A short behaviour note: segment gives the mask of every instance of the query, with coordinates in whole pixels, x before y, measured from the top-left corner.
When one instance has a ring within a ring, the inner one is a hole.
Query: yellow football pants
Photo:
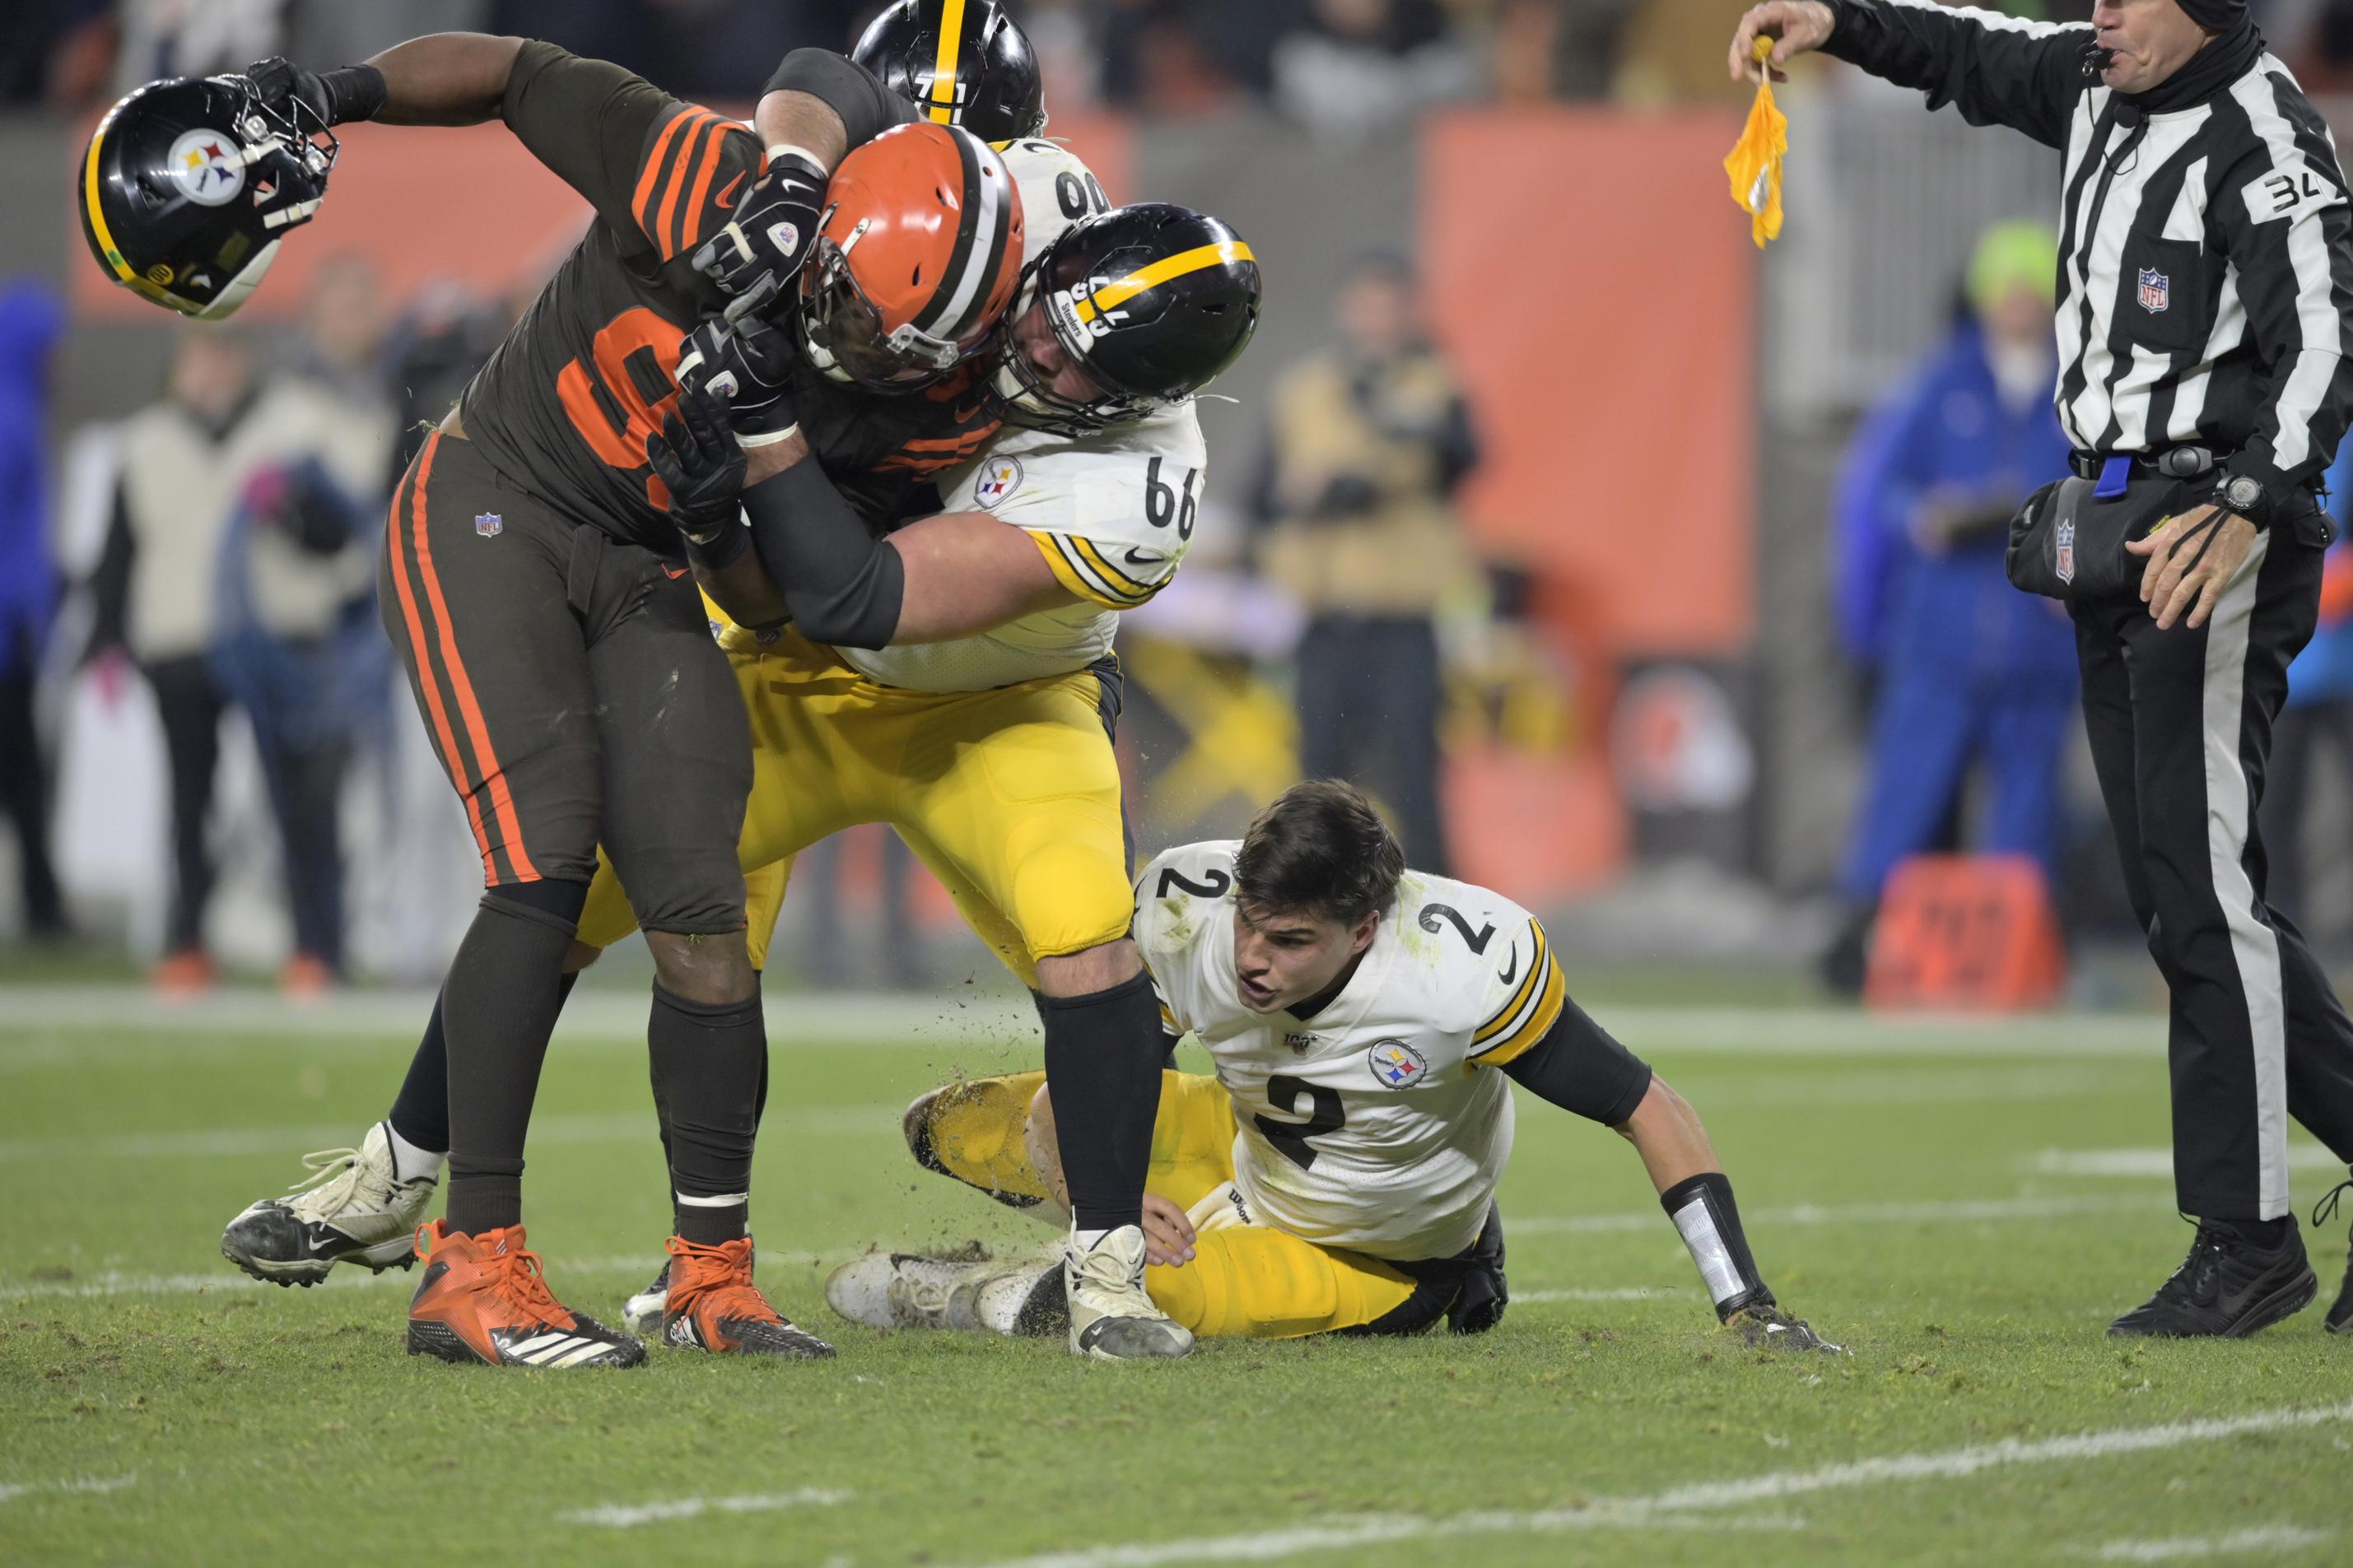
[[[1218,1222],[1219,1196],[1233,1177],[1234,1118],[1230,1099],[1213,1075],[1165,1071],[1145,1190],[1189,1211],[1197,1223],[1196,1257],[1183,1267],[1148,1266],[1146,1287],[1156,1305],[1194,1333],[1207,1337],[1287,1338],[1326,1332],[1373,1322],[1402,1304],[1413,1292],[1413,1280],[1385,1263],[1347,1251],[1317,1246],[1273,1227]],[[941,1095],[929,1112],[933,1151],[953,1174],[983,1190],[1050,1196],[1026,1150],[1028,1110],[1045,1074],[1032,1072],[967,1081]]]
[[[765,648],[738,629],[726,638],[752,723],[755,773],[738,856],[746,875],[749,942],[754,964],[763,966],[794,854],[839,829],[876,821],[890,825],[945,887],[968,925],[1027,985],[1036,988],[1038,959],[1074,953],[1124,936],[1133,914],[1117,760],[1100,712],[1101,681],[1089,670],[980,692],[926,693],[875,684],[790,629]],[[582,942],[607,947],[634,929],[634,917],[609,865],[600,863],[578,931]]]

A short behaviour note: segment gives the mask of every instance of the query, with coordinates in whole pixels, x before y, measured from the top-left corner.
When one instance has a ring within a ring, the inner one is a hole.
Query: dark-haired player
[[[1620,1131],[1639,1152],[1723,1320],[1753,1342],[1834,1350],[1779,1309],[1754,1264],[1727,1180],[1692,1107],[1571,1002],[1542,926],[1524,910],[1485,889],[1406,870],[1397,839],[1351,785],[1324,780],[1294,786],[1260,815],[1243,839],[1182,846],[1152,861],[1134,888],[1134,938],[1158,991],[1166,1049],[1190,1033],[1214,1058],[1215,1076],[1166,1073],[1148,1192],[1152,1300],[1198,1335],[1275,1338],[1334,1331],[1416,1333],[1445,1316],[1456,1332],[1482,1332],[1500,1321],[1506,1298],[1495,1188],[1512,1148],[1514,1081],[1540,1099]],[[919,1162],[1003,1198],[1039,1204],[1063,1196],[1051,1100],[1034,1074],[944,1088],[910,1107],[906,1132]],[[1057,1332],[1060,1281],[1041,1264],[959,1263],[880,1252],[836,1271],[827,1293],[838,1313],[866,1324]]]

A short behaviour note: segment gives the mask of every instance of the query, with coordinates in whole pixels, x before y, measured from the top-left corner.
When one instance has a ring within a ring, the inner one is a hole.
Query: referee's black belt
[[[2221,464],[2221,458],[2210,447],[2184,444],[2154,453],[2130,454],[2133,475],[2139,477],[2196,478],[2211,472]],[[2074,450],[2070,457],[2070,466],[2075,476],[2087,479],[2099,479],[2112,457]]]

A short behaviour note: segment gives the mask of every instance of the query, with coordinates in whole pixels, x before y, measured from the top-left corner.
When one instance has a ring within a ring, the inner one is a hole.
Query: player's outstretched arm
[[[1747,1244],[1731,1187],[1696,1110],[1655,1074],[1631,1116],[1613,1128],[1634,1145],[1695,1264],[1722,1321],[1755,1345],[1841,1352],[1802,1321],[1785,1315],[1760,1275]]]
[[[298,101],[328,126],[366,119],[392,124],[458,126],[480,123],[497,116],[523,39],[472,33],[427,35],[392,47],[358,65],[319,73],[279,57],[257,62],[246,72],[267,104],[281,110]]]

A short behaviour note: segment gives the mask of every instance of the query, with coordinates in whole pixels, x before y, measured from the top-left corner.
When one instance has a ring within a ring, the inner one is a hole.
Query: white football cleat
[[[232,1220],[222,1236],[222,1255],[251,1277],[284,1287],[315,1285],[338,1263],[357,1262],[378,1273],[388,1268],[414,1265],[413,1233],[425,1220],[438,1181],[431,1175],[399,1181],[385,1122],[371,1127],[359,1148],[315,1152],[303,1157],[311,1174],[288,1194],[253,1204]]]
[[[662,1337],[666,1320],[670,1265],[667,1256],[649,1286],[628,1299],[624,1311],[625,1326],[628,1331],[642,1339],[659,1341]]]
[[[969,1258],[945,1258],[877,1250],[836,1269],[826,1283],[828,1307],[848,1321],[879,1329],[981,1330],[1012,1337],[1042,1337],[1060,1334],[1068,1328],[1059,1260],[1030,1258],[1015,1262]]]
[[[1118,1361],[1182,1358],[1193,1349],[1193,1335],[1152,1302],[1145,1286],[1145,1242],[1141,1226],[1130,1225],[1108,1231],[1092,1248],[1081,1248],[1074,1229],[1065,1247],[1065,1277],[1069,1319],[1069,1342],[1072,1352],[1093,1359]]]

